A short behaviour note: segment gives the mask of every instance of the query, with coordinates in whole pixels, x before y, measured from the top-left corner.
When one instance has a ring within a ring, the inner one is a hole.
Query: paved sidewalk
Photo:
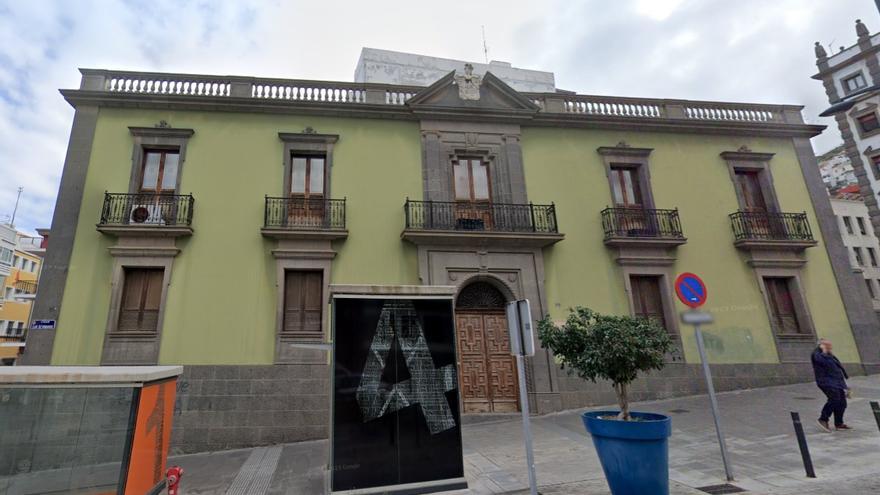
[[[851,379],[855,395],[847,412],[847,421],[856,431],[829,434],[819,432],[813,423],[825,398],[812,383],[718,394],[719,403],[736,481],[732,484],[756,494],[797,495],[833,493],[837,495],[880,493],[880,433],[869,408],[868,400],[880,400],[880,375]],[[322,494],[324,489],[328,450],[326,440],[263,448],[179,456],[169,462],[184,466],[183,494]],[[532,418],[538,480],[543,494],[608,494],[608,489],[589,436],[585,433],[578,413],[573,411]],[[634,409],[669,414],[673,421],[673,434],[670,440],[670,476],[673,481],[672,494],[705,494],[695,488],[724,483],[724,474],[706,395],[635,404]],[[469,490],[452,493],[485,495],[523,492],[527,484],[519,418],[500,418],[495,421],[464,425],[464,461]],[[788,411],[801,412],[818,479],[806,479]]]

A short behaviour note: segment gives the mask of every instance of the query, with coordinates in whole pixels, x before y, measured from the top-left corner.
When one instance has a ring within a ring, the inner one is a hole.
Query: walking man
[[[817,348],[812,354],[811,359],[817,385],[827,397],[827,401],[822,409],[821,414],[817,422],[820,429],[828,433],[832,431],[828,421],[833,413],[835,429],[839,431],[852,429],[843,422],[844,412],[847,406],[846,399],[850,392],[845,380],[849,377],[838,359],[832,353],[832,342],[826,339],[820,339]]]

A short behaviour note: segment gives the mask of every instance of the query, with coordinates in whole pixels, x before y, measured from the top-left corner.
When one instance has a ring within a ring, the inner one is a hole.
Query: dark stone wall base
[[[715,390],[720,392],[808,382],[812,382],[814,378],[811,363],[751,364],[723,364],[710,366],[712,373]],[[700,364],[670,363],[661,371],[648,374],[630,385],[630,402],[653,400],[708,393]],[[607,382],[592,383],[560,370],[558,375],[559,381],[562,409],[574,409],[600,405],[616,404],[617,400],[611,384]],[[844,363],[845,368],[852,377],[866,373],[861,364]]]
[[[184,373],[179,381],[171,443],[171,454],[214,451],[328,438],[330,375],[330,367],[324,364],[303,365],[203,366],[184,366]]]
[[[211,451],[329,438],[330,384],[330,367],[323,364],[301,364],[295,365],[212,366],[184,366],[184,373],[179,381],[171,445],[171,454]],[[713,379],[717,392],[813,381],[813,372],[809,363],[785,363],[781,364],[746,364],[712,365]],[[534,412],[541,414],[556,411],[617,403],[611,384],[601,382],[594,384],[557,369],[559,392],[529,393]],[[649,374],[632,384],[630,398],[633,402],[707,393],[701,367],[697,364],[671,363],[659,372]],[[871,368],[856,364],[844,364],[852,376],[868,373],[880,373],[880,366]]]

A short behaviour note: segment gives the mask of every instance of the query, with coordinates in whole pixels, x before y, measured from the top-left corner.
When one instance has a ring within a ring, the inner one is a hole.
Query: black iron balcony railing
[[[610,208],[603,209],[601,213],[605,239],[618,238],[650,238],[683,239],[683,235],[678,210],[674,209],[649,209],[625,207]]]
[[[24,294],[31,295],[36,294],[37,287],[37,283],[34,281],[28,281],[20,280],[14,283],[14,289],[17,294]]]
[[[100,221],[101,225],[159,226],[191,226],[194,204],[194,199],[191,194],[185,195],[150,193],[105,193],[104,202]]]
[[[346,226],[346,199],[305,198],[299,197],[267,197],[265,199],[264,222],[264,228],[271,229],[312,230],[344,230]]]
[[[477,231],[504,232],[558,233],[555,205],[483,203],[477,202],[458,202],[414,201],[407,199],[405,205],[406,229],[416,230]]]
[[[734,235],[736,240],[805,241],[810,242],[814,241],[806,213],[753,212],[739,211],[729,215]]]

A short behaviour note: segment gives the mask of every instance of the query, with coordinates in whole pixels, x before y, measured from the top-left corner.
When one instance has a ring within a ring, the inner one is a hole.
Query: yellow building
[[[28,236],[19,232],[14,233],[15,244],[12,255],[4,268],[4,276],[0,277],[0,361],[4,365],[14,364],[24,346],[27,330],[30,326],[31,307],[35,296],[41,267],[43,247],[41,238]]]

